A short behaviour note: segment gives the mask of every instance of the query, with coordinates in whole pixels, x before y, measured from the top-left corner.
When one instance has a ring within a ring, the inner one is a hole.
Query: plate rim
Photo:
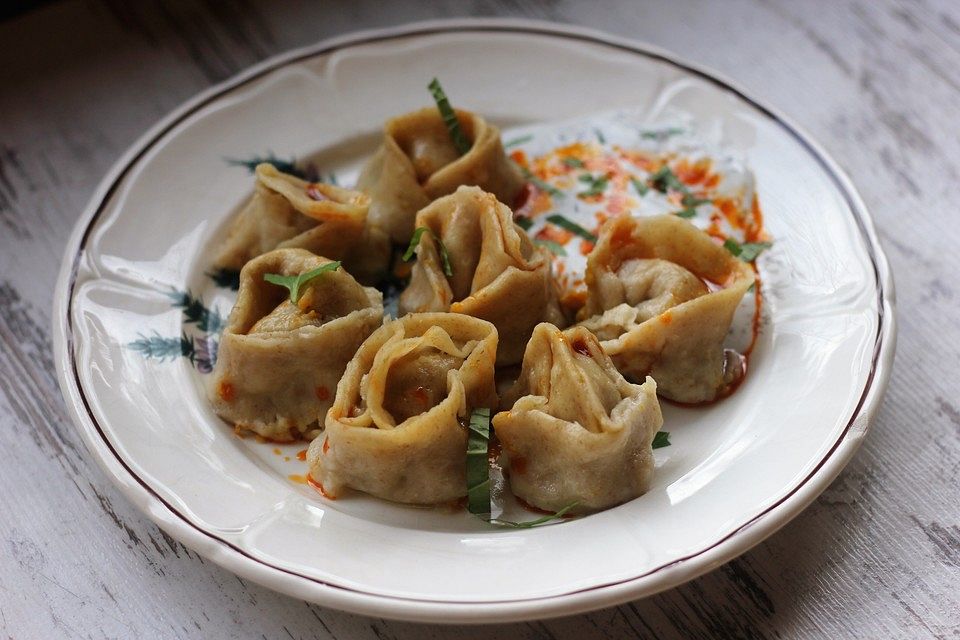
[[[131,502],[169,535],[229,571],[286,594],[344,611],[412,621],[454,623],[494,623],[570,615],[615,605],[675,587],[736,558],[784,526],[814,500],[842,470],[862,442],[879,407],[890,377],[896,345],[895,292],[891,270],[878,238],[871,215],[849,177],[810,135],[785,115],[757,99],[725,75],[656,46],[593,29],[536,20],[509,18],[455,18],[414,22],[396,26],[352,32],[274,55],[193,96],[152,126],[129,147],[103,178],[73,229],[65,249],[53,299],[53,348],[59,383],[69,415],[98,464]],[[241,548],[190,521],[128,466],[104,433],[89,404],[78,375],[72,312],[76,281],[88,239],[103,208],[133,166],[182,120],[218,97],[268,73],[298,61],[351,46],[400,38],[467,31],[522,33],[577,40],[607,46],[675,66],[733,94],[777,123],[810,153],[830,177],[847,202],[862,237],[873,268],[877,293],[878,324],[868,377],[852,417],[816,466],[781,498],[731,532],[697,552],[626,579],[551,596],[500,601],[466,602],[380,595],[319,580],[256,558]]]

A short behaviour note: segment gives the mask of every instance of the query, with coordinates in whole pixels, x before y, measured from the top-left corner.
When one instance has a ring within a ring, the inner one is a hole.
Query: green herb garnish
[[[727,238],[724,242],[723,246],[732,254],[745,262],[754,262],[764,250],[768,249],[773,245],[769,242],[756,242],[740,243],[732,238]]]
[[[402,261],[410,261],[415,256],[415,250],[419,244],[424,233],[429,232],[433,237],[437,244],[442,263],[444,273],[449,277],[453,275],[452,267],[449,259],[449,255],[446,248],[438,236],[431,231],[428,227],[418,227],[414,232],[409,245],[402,257]]]
[[[649,191],[649,187],[637,178],[632,176],[630,179],[631,184],[640,196],[644,196]]]
[[[600,144],[604,144],[606,143],[606,139],[604,135],[600,129],[596,128],[594,130],[597,139]]]
[[[669,438],[670,434],[671,433],[663,431],[658,431],[655,435],[652,444],[652,448],[655,449],[666,447],[671,445]]]
[[[492,519],[487,522],[494,524],[515,528],[530,528],[557,519],[561,518],[568,512],[579,504],[579,502],[574,502],[562,508],[554,513],[545,515],[534,520],[521,522],[517,522],[499,519]]]
[[[670,128],[658,130],[645,130],[640,133],[640,137],[644,139],[649,139],[661,141],[666,139],[674,135],[678,135],[684,132],[684,129],[675,127],[670,127]]]
[[[566,256],[567,254],[563,246],[553,241],[538,239],[533,239],[533,245],[541,246],[545,248],[555,255],[560,256]]]
[[[528,217],[524,216],[517,216],[514,220],[515,223],[525,231],[528,231],[533,225],[533,220]]]
[[[609,183],[609,176],[605,174],[597,176],[587,175],[578,177],[580,181],[585,183],[589,186],[586,191],[578,193],[578,196],[583,197],[589,197],[602,195]]]
[[[678,191],[684,193],[688,192],[687,186],[683,184],[669,166],[664,165],[648,178],[648,182],[652,188],[662,193],[666,193],[670,190]]]
[[[566,157],[561,160],[562,164],[568,167],[573,168],[582,168],[585,166],[583,162],[576,158],[570,157]]]
[[[696,214],[696,207],[700,206],[700,205],[712,203],[712,200],[697,197],[687,191],[684,194],[682,198],[681,203],[684,209],[674,214],[683,218],[693,218]]]
[[[428,87],[436,103],[439,112],[448,130],[451,140],[459,154],[463,155],[470,151],[472,145],[467,139],[462,130],[458,118],[437,78],[433,78]]]
[[[301,290],[305,285],[325,272],[334,271],[341,266],[341,261],[332,261],[324,264],[316,268],[301,274],[294,276],[287,276],[279,274],[264,274],[264,280],[270,283],[282,286],[288,289],[290,293],[290,301],[295,305],[298,301],[302,294]]]
[[[530,134],[516,138],[504,143],[504,148],[507,149],[524,144],[532,140],[535,137],[531,134]]]
[[[570,504],[556,512],[530,521],[518,522],[491,518],[491,496],[489,470],[490,408],[477,408],[471,414],[468,426],[468,436],[466,466],[468,509],[472,514],[491,524],[515,528],[530,528],[560,518],[577,505],[577,502]]]
[[[478,408],[473,411],[469,419],[466,468],[467,482],[468,510],[473,514],[489,519],[491,510],[490,501],[491,494],[490,487],[488,452],[489,444],[490,408]]]
[[[521,167],[521,171],[526,179],[540,190],[545,192],[554,197],[563,197],[563,192],[548,183],[537,177],[528,169],[524,167]]]
[[[547,217],[548,221],[577,235],[584,239],[594,243],[597,241],[597,236],[574,222],[569,220],[560,214],[553,214]]]

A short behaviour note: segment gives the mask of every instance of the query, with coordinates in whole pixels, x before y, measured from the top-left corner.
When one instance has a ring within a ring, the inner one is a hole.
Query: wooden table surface
[[[960,630],[960,316],[958,204],[960,179],[960,3],[931,0],[818,1],[746,0],[659,3],[480,0],[465,3],[295,2],[140,2],[91,0],[50,4],[0,23],[0,492],[0,630],[14,638],[88,637],[155,638],[473,638],[958,637]],[[272,54],[356,29],[463,14],[527,16],[590,26],[662,46],[720,70],[806,127],[851,175],[871,209],[894,270],[899,294],[899,351],[888,393],[872,432],[849,466],[817,502],[769,540],[711,574],[658,596],[587,615],[523,624],[458,628],[393,622],[340,613],[271,592],[222,570],[168,537],[124,499],[87,454],[65,411],[53,369],[49,331],[53,286],[67,236],[105,171],[145,128],[193,94]]]

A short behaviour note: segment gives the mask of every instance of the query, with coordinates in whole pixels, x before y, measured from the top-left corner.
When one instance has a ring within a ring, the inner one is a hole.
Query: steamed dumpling
[[[385,123],[383,143],[362,171],[356,187],[372,197],[369,216],[371,225],[384,230],[396,244],[406,244],[413,234],[415,213],[437,198],[452,193],[461,185],[474,185],[494,194],[500,201],[512,204],[523,187],[524,179],[519,169],[506,155],[501,142],[499,129],[475,114],[460,110],[456,111],[463,133],[472,145],[466,154],[460,156],[437,109],[431,107],[390,119]]]
[[[468,435],[466,426],[473,409],[495,407],[494,361],[497,344],[497,330],[488,322],[463,315],[444,313],[412,314],[385,324],[365,341],[349,364],[337,390],[336,400],[327,415],[325,436],[314,441],[308,452],[311,477],[322,486],[325,494],[336,498],[348,487],[397,502],[417,504],[433,504],[454,501],[466,494],[466,450]]]
[[[332,404],[336,388],[348,362],[362,342],[382,323],[383,311],[382,296],[377,290],[362,286],[342,269],[323,273],[306,284],[297,304],[291,303],[287,289],[264,280],[264,274],[296,275],[312,270],[330,261],[301,249],[277,249],[252,260],[241,270],[238,297],[221,339],[217,361],[210,379],[209,396],[217,414],[236,425],[238,431],[248,430],[275,441],[286,442],[313,435],[322,425],[323,416]]]
[[[524,231],[513,223],[510,209],[498,201],[495,196],[476,187],[461,187],[453,194],[439,199],[417,214],[416,226],[430,229],[422,234],[416,250],[417,261],[413,268],[409,285],[400,297],[399,312],[451,311],[489,320],[497,327],[500,340],[497,358],[498,366],[520,363],[524,348],[536,324],[545,320],[559,325],[565,321],[557,303],[551,272],[551,257],[546,251],[533,245]],[[438,238],[446,251],[452,275],[446,276]]]
[[[583,327],[574,327],[564,332],[545,322],[537,326],[525,352],[520,379],[505,399],[511,408],[494,416],[493,425],[502,447],[501,463],[508,472],[511,489],[516,496],[541,509],[556,511],[577,502],[575,511],[584,512],[607,508],[637,497],[646,491],[653,469],[652,442],[663,421],[656,395],[657,384],[649,376],[643,385],[630,384],[619,373],[594,336]]]
[[[386,271],[390,253],[389,239],[382,233],[368,228],[366,222],[370,199],[363,193],[323,183],[310,183],[295,176],[283,173],[270,164],[262,163],[255,168],[256,186],[254,196],[234,221],[227,239],[215,263],[218,267],[238,270],[251,259],[275,248],[301,248],[334,260],[343,260],[345,268],[362,282],[373,283]]]
[[[675,216],[668,215],[636,219],[624,214],[605,225],[595,248],[588,258],[585,278],[588,289],[586,304],[579,314],[581,324],[600,338],[604,349],[624,375],[636,381],[650,375],[656,379],[658,391],[662,396],[681,402],[695,403],[709,401],[721,396],[742,374],[741,368],[728,366],[723,344],[737,306],[755,279],[750,266],[732,255],[697,227]],[[715,291],[706,282],[715,283]]]

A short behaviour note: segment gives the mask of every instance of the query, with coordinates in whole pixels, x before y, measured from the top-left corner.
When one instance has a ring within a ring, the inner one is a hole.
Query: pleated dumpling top
[[[277,249],[252,260],[241,270],[238,297],[220,341],[217,361],[209,381],[209,397],[217,414],[234,424],[239,431],[252,431],[271,440],[286,442],[315,435],[333,401],[335,390],[347,364],[363,341],[383,322],[382,295],[375,289],[362,286],[341,268],[323,273],[306,283],[297,303],[291,302],[289,290],[264,280],[266,273],[294,277],[332,262],[302,249]]]
[[[493,194],[502,201],[512,205],[526,182],[518,167],[507,157],[501,142],[499,129],[474,113],[456,109],[456,114],[463,132],[470,144],[469,150],[461,156],[452,141],[450,134],[437,108],[429,107],[390,119],[385,123],[382,145],[365,166],[358,180],[357,188],[371,196],[370,224],[382,229],[398,244],[407,244],[413,232],[416,213],[435,199],[454,192],[461,185],[477,186]]]
[[[735,310],[755,279],[750,266],[737,258],[697,227],[673,215],[639,218],[623,215],[607,223],[603,228],[596,246],[587,261],[586,278],[588,297],[578,316],[582,325],[599,337],[603,347],[623,374],[636,381],[651,375],[657,382],[658,393],[673,400],[690,403],[711,401],[723,395],[742,376],[742,370],[731,365],[724,348],[724,340],[730,328]]]
[[[531,505],[550,511],[557,511],[576,503],[575,512],[587,512],[614,506],[645,493],[653,470],[652,442],[663,421],[656,393],[656,383],[649,377],[643,385],[627,383],[601,348],[595,336],[580,326],[563,331],[546,323],[537,326],[527,347],[519,379],[502,404],[509,409],[494,415],[493,425],[502,447],[501,464],[508,472],[512,492]]]
[[[541,321],[564,324],[551,274],[551,256],[547,251],[533,245],[525,232],[513,222],[511,211],[493,195],[475,187],[460,187],[455,193],[437,200],[417,214],[416,223],[423,231],[416,249],[417,261],[413,268],[409,285],[400,297],[399,308],[401,313],[436,311],[448,311],[470,315],[490,321],[497,327],[500,339],[496,365],[518,364],[534,327]]]
[[[313,442],[308,452],[311,477],[322,486],[326,495],[337,498],[347,487],[393,501],[416,504],[434,504],[454,501],[466,494],[467,423],[474,409],[497,407],[494,373],[497,333],[495,327],[488,322],[460,314],[428,313],[408,315],[385,324],[365,341],[351,361],[337,389],[336,399],[326,418],[326,433]]]

